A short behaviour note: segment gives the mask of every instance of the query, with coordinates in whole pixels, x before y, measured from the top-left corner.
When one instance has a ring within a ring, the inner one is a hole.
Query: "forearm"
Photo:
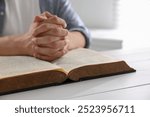
[[[14,55],[27,55],[27,50],[24,39],[25,37],[24,35],[20,35],[18,36],[8,36],[0,37],[0,56],[2,56],[7,55],[5,56]]]
[[[81,33],[77,31],[72,31],[74,32],[69,32],[68,36],[69,42],[69,50],[76,49],[77,48],[81,48],[85,47],[85,42],[86,44],[85,39],[85,38],[82,33]]]

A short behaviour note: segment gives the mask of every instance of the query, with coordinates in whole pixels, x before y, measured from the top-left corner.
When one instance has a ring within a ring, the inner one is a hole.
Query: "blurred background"
[[[92,49],[99,50],[104,50],[121,49],[119,48],[127,49],[146,48],[150,47],[150,0],[70,0],[74,9],[75,9],[82,19],[88,28],[90,29],[93,40],[91,47]]]

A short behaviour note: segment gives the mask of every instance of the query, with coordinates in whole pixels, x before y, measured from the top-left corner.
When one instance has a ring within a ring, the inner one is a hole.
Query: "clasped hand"
[[[28,37],[26,41],[26,46],[28,49],[28,54],[31,56],[33,56],[40,59],[50,61],[54,60],[62,56],[66,53],[68,52],[69,46],[69,42],[68,35],[69,31],[66,29],[65,29],[67,25],[65,21],[62,19],[58,17],[47,12],[44,12],[44,13],[40,15],[35,17],[34,21],[31,26],[29,30],[26,34],[26,37]]]

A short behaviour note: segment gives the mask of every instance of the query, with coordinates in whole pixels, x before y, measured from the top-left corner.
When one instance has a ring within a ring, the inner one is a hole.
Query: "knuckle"
[[[49,20],[50,22],[55,24],[55,23],[59,22],[57,20],[57,17],[55,16],[51,16]]]
[[[55,15],[54,14],[53,20],[58,21],[58,17]]]
[[[35,39],[35,44],[38,44],[36,45],[40,44],[40,38],[35,38],[34,41]]]
[[[64,51],[63,50],[59,52],[58,57],[60,57],[64,55]]]
[[[68,41],[66,40],[64,40],[64,46],[67,45]]]
[[[55,41],[52,45],[53,48],[57,48],[58,47],[58,43],[56,42]]]
[[[34,49],[35,53],[40,53],[40,48],[37,46],[35,46]]]
[[[65,36],[67,36],[69,32],[67,32],[69,31],[65,29]]]
[[[47,11],[46,11],[45,10],[45,14],[51,16],[53,15],[49,12]]]
[[[37,29],[33,29],[32,31],[32,35],[35,36],[36,36],[37,32]]]
[[[31,40],[33,44],[36,44],[37,42],[37,38],[33,37]]]
[[[56,29],[55,27],[53,31],[55,32],[53,33],[58,33],[56,34],[60,33],[60,29],[56,27]]]
[[[49,13],[46,11],[43,12],[44,16],[45,15]]]
[[[43,29],[48,30],[50,28],[48,24],[44,23],[42,26]]]
[[[61,33],[63,36],[67,36],[68,34],[68,30],[64,29],[63,30],[62,28]]]

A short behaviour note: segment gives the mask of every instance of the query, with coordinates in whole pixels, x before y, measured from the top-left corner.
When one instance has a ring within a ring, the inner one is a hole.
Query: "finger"
[[[66,44],[63,50],[65,54],[68,52],[70,47],[69,46],[70,40],[68,39],[66,39]]]
[[[34,50],[35,50],[35,54],[45,55],[46,56],[50,56],[58,51],[57,49],[47,48],[49,47],[44,47],[36,46]]]
[[[53,42],[55,41],[62,40],[62,38],[54,36],[44,36],[40,37],[35,37],[33,40],[35,44],[40,46],[44,45],[48,45]]]
[[[52,15],[52,14],[46,11],[47,12],[42,13],[41,16],[46,17],[47,21],[46,19],[44,22],[49,23],[53,23],[59,25],[60,25],[64,28],[68,27],[67,26],[66,21],[65,23],[65,19],[64,21],[63,19],[56,16],[57,15]]]
[[[58,25],[54,24],[42,23],[44,24],[42,24],[33,30],[33,36],[37,36],[41,34],[42,36],[45,35],[61,36],[66,36],[68,34],[68,30],[58,27]]]
[[[51,12],[46,11],[43,13],[41,14],[48,18],[52,18],[50,17],[55,16],[50,13]]]
[[[61,41],[54,42],[48,45],[48,44],[43,47],[37,46],[35,46],[34,51],[35,53],[43,55],[50,56],[50,55],[55,53],[60,50],[63,50],[66,44],[67,43],[63,40]]]
[[[38,36],[41,36],[50,35],[60,37],[64,37],[68,35],[68,30],[62,28],[56,27],[57,28],[53,28],[49,29],[49,31],[42,33]]]
[[[36,16],[34,19],[34,22],[42,22],[47,19],[47,18],[41,15],[40,16]]]
[[[55,60],[55,57],[51,57],[42,55],[37,54],[35,57],[39,59],[47,61],[51,61]]]
[[[42,13],[42,14],[37,16],[34,18],[34,22],[41,22],[53,16],[55,15],[53,15],[46,11],[47,12]]]
[[[51,44],[47,45],[48,47],[59,50],[63,49],[66,45],[67,44],[65,40],[61,40],[53,42]]]
[[[49,47],[45,47],[35,46],[34,50],[34,54],[39,54],[47,56],[50,56],[54,54],[58,51],[63,50],[64,47],[60,47],[55,49]]]
[[[37,58],[48,61],[52,61],[57,59],[64,55],[63,51],[58,51],[58,52],[50,56],[40,55],[42,54],[37,54],[36,57]]]
[[[67,26],[66,22],[64,22],[66,21],[60,18],[55,15],[55,16],[50,17],[46,20],[43,22],[48,23],[50,23],[60,25],[64,28],[68,27]]]
[[[55,28],[51,29],[48,31],[40,34],[39,36],[43,36],[50,35],[60,37],[64,37],[68,35],[68,30],[60,28]]]

